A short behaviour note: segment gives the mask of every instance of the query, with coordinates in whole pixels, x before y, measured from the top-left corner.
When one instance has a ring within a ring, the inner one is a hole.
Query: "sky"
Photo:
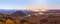
[[[59,5],[60,7],[60,0],[0,0],[0,9],[9,9],[7,10],[14,9],[34,9],[32,8],[37,9],[37,8],[40,9],[47,9],[53,8],[57,9],[55,8],[60,9]],[[46,8],[43,8],[44,7]]]

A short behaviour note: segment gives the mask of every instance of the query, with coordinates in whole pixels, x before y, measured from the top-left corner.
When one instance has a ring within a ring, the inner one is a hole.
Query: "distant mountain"
[[[0,9],[0,12],[15,12],[19,10],[6,10]]]
[[[60,12],[60,10],[48,10],[45,12]]]
[[[14,12],[18,11],[27,12],[31,12],[31,10],[8,10],[0,9],[0,12]]]
[[[20,10],[23,12],[32,12],[32,10]]]

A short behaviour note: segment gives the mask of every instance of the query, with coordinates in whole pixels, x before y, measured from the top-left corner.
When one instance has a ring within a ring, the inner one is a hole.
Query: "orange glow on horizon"
[[[41,7],[29,7],[19,8],[19,10],[38,10],[36,9],[44,10],[55,9],[60,9],[60,7],[49,7],[43,6]]]

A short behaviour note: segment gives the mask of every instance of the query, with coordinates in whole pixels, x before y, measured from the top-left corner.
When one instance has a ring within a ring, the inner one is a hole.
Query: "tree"
[[[6,24],[14,24],[14,22],[12,20],[8,19],[6,20]]]

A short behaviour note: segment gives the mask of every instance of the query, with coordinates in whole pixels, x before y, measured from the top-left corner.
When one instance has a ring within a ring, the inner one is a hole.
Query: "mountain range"
[[[60,10],[48,10],[45,12],[60,12]]]
[[[18,11],[27,12],[31,12],[31,10],[8,10],[0,9],[0,12],[14,12]]]

